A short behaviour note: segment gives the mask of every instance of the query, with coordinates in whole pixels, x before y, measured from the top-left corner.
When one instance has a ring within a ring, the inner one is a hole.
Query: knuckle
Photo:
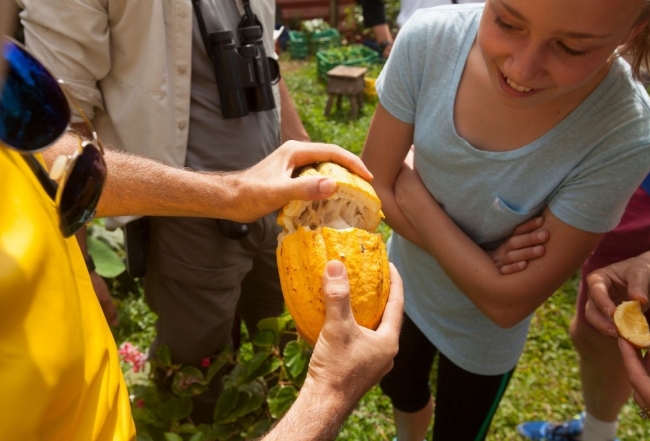
[[[334,298],[338,298],[347,297],[349,294],[349,286],[347,283],[339,282],[328,282],[323,288],[324,292],[330,297]]]

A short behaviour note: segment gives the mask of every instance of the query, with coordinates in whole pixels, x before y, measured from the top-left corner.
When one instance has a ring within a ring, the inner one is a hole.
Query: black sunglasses
[[[60,218],[60,228],[64,237],[70,237],[93,218],[106,178],[106,166],[103,146],[89,120],[70,94],[65,92],[65,86],[63,82],[54,78],[25,48],[15,41],[5,37],[3,44],[4,56],[7,65],[6,74],[0,98],[0,141],[8,147],[20,152],[48,194],[55,202]],[[77,134],[79,141],[78,149],[71,155],[57,158],[49,175],[43,168],[38,160],[31,155],[47,148],[66,132]],[[85,140],[79,132],[70,127],[70,110],[68,99],[73,103],[86,124],[92,140]]]

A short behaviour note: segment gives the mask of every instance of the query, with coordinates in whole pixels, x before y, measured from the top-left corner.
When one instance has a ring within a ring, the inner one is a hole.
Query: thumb
[[[345,267],[341,261],[333,260],[327,263],[323,277],[323,290],[326,307],[326,323],[332,321],[344,321],[348,320],[351,314],[350,293],[350,287],[347,273]]]
[[[293,179],[289,191],[294,196],[290,199],[303,200],[317,200],[326,198],[332,195],[336,191],[337,185],[335,180],[333,179],[322,176],[302,176]]]

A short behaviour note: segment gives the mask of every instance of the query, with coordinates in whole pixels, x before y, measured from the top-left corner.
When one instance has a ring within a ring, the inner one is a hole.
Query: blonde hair
[[[619,48],[619,54],[628,59],[632,67],[632,73],[634,78],[638,80],[642,80],[644,71],[646,74],[644,79],[647,80],[647,76],[650,69],[650,27],[648,24],[650,17],[650,0],[644,0],[645,8],[636,22],[634,26],[643,25],[643,29],[631,40]]]

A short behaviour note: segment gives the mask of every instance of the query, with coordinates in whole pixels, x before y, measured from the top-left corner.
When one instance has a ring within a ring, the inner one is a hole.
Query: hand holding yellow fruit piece
[[[620,336],[628,341],[634,346],[639,349],[645,349],[650,348],[650,328],[641,308],[639,300],[633,301],[626,301],[617,306],[614,315],[614,321]]]
[[[281,285],[285,301],[300,334],[311,346],[315,345],[325,320],[325,307],[322,288],[322,275],[327,262],[331,260],[340,260],[346,267],[350,284],[352,312],[358,324],[375,330],[381,319],[388,297],[390,284],[387,254],[381,235],[373,233],[382,219],[381,204],[372,186],[363,179],[334,163],[324,162],[303,168],[299,175],[319,174],[334,178],[337,183],[337,191],[327,199],[318,201],[293,201],[285,205],[278,216],[278,223],[284,227],[278,238],[277,258]]]

